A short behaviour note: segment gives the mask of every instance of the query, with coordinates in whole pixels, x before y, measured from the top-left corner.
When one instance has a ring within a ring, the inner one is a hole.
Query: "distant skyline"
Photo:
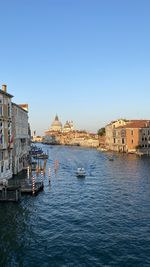
[[[63,124],[68,120],[73,120],[76,129],[83,129],[94,132],[111,121],[119,118],[134,119],[150,119],[150,74],[150,18],[149,14],[150,6],[150,0],[51,0],[6,0],[0,2],[1,15],[0,20],[1,39],[0,60],[0,84],[7,84],[7,91],[15,97],[11,100],[17,104],[24,103],[29,103],[29,120],[32,132],[36,130],[37,135],[43,135],[44,131],[48,129],[57,114]]]

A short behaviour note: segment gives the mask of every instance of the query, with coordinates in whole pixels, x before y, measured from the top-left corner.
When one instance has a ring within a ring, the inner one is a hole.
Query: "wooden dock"
[[[22,183],[21,186],[21,193],[29,194],[33,194],[35,195],[39,192],[43,190],[44,186],[43,182],[35,182],[34,191],[33,190],[33,185],[30,181],[29,183]]]
[[[35,177],[29,177],[31,178],[19,179],[15,179],[17,178],[13,179],[13,178],[9,180],[9,185],[13,187],[18,187],[16,186],[20,187],[20,190],[22,194],[30,194],[37,195],[37,193],[43,190],[44,186],[44,185],[43,181],[37,181],[36,182]]]
[[[35,177],[34,176],[27,179],[28,178],[22,179],[13,179],[13,178],[0,185],[0,202],[18,202],[21,198],[21,194],[30,194],[34,195],[34,196],[38,194],[38,192],[42,191],[44,187],[44,184],[42,180],[40,181],[35,181]]]
[[[21,190],[20,186],[0,186],[0,202],[18,202],[21,198]]]

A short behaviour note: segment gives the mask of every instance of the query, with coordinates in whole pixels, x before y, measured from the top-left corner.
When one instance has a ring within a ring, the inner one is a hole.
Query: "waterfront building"
[[[38,136],[36,135],[36,131],[33,131],[33,135],[31,137],[31,141],[34,142],[42,142],[43,141],[43,137],[42,136]]]
[[[63,125],[65,126],[63,127],[61,122],[60,121],[58,117],[58,115],[56,115],[55,118],[50,127],[49,130],[45,131],[45,136],[48,136],[57,135],[57,133],[67,133],[73,131],[74,129],[73,121],[65,121],[67,122]]]
[[[53,144],[72,145],[77,145],[89,147],[98,147],[99,145],[99,140],[98,135],[86,132],[87,131],[82,131],[74,130],[74,126],[73,121],[66,121],[66,122],[63,128],[62,125],[62,124],[59,120],[57,114],[55,118],[55,119],[51,125],[50,129],[46,131],[45,131],[43,139],[44,144],[45,143]]]
[[[58,116],[56,114],[54,121],[53,121],[49,130],[49,131],[60,132],[62,131],[62,124],[59,120]]]
[[[129,152],[134,152],[138,151],[144,154],[150,154],[150,120],[135,120],[125,126],[126,130],[127,150]]]
[[[102,136],[98,136],[99,142],[99,149],[103,149],[102,150],[104,149],[105,151],[105,145],[106,139],[105,134]]]
[[[106,126],[106,148],[109,150],[120,152],[136,153],[149,154],[150,154],[150,120],[126,120],[123,122],[119,123],[113,122]]]
[[[0,181],[1,183],[3,179],[10,179],[12,176],[12,157],[13,141],[12,122],[12,113],[11,104],[12,106],[11,100],[13,96],[7,93],[7,87],[6,85],[2,85],[2,90],[0,90]]]
[[[111,149],[110,150],[121,152],[125,152],[127,151],[126,134],[126,129],[125,131],[126,124],[121,125],[123,126],[112,127],[112,135],[111,146],[110,144]]]
[[[66,122],[63,128],[63,132],[65,133],[66,131],[66,133],[74,130],[73,121],[66,121]]]
[[[39,143],[43,141],[43,137],[41,136],[32,136],[32,142],[39,142]]]
[[[128,121],[123,119],[119,119],[119,120],[114,121],[107,125],[106,124],[105,131],[105,145],[107,150],[119,151],[121,149],[120,144],[121,146],[120,139],[121,137],[124,138],[124,134],[123,131],[121,132],[119,127],[123,127],[124,126],[126,125]],[[123,150],[124,148],[124,143],[123,145]],[[124,142],[123,139],[122,141]],[[119,128],[119,131],[118,129]]]
[[[31,137],[31,141],[33,142],[37,142],[35,141],[36,137],[36,131],[33,131],[33,133]]]
[[[53,144],[57,144],[59,143],[59,139],[58,137],[62,132],[62,124],[59,120],[58,115],[56,115],[55,118],[50,127],[47,131],[44,132],[44,136],[42,141],[45,143]]]
[[[19,105],[12,103],[12,121],[14,138],[13,155],[13,174],[17,174],[27,167],[29,163],[30,140],[30,130],[28,120],[28,106],[27,104]]]

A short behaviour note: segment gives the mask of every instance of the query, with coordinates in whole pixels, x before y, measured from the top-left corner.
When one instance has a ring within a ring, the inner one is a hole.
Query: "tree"
[[[97,133],[99,133],[97,134],[101,136],[105,135],[105,128],[103,127],[99,129]]]

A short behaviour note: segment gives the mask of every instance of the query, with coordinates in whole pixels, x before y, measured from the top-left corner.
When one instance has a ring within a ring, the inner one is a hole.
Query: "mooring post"
[[[48,179],[50,185],[50,168],[49,166],[48,173]]]
[[[29,180],[30,174],[30,169],[28,165],[27,170],[27,177]]]
[[[44,173],[42,169],[40,175],[41,173],[41,184],[39,188],[42,189],[44,186],[44,177],[43,179]]]
[[[35,178],[36,177],[32,176],[32,193],[34,196],[35,192]]]

